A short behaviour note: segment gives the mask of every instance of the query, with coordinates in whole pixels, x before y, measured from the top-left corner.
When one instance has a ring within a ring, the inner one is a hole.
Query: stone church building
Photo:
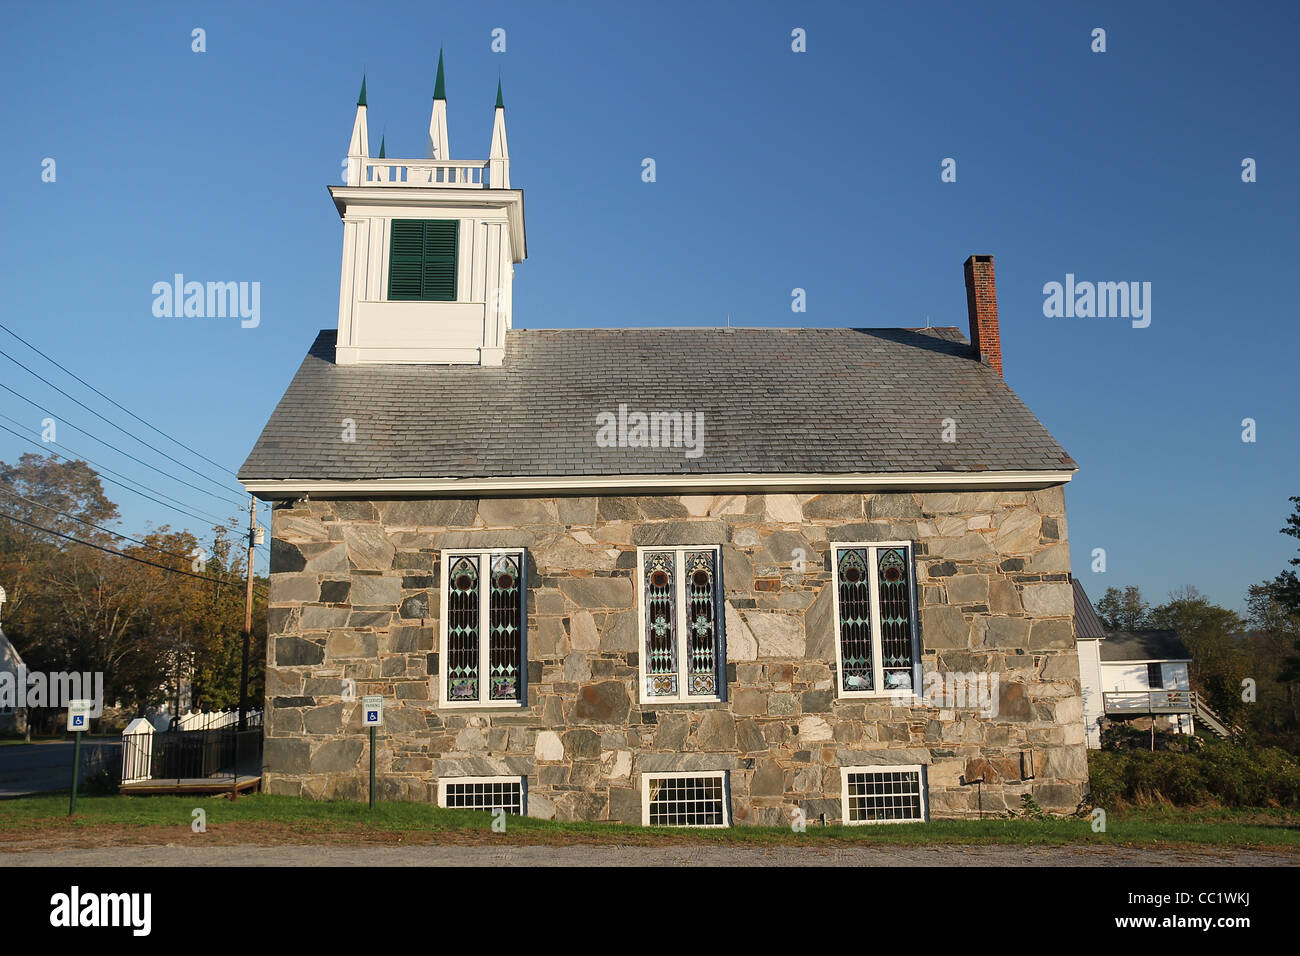
[[[264,784],[270,792],[326,799],[365,799],[370,755],[359,697],[377,693],[386,703],[376,751],[381,797],[578,820],[704,826],[899,822],[1019,810],[1026,794],[1049,812],[1073,812],[1085,797],[1087,778],[1064,493],[1077,465],[1004,381],[992,256],[965,261],[970,341],[956,328],[546,328],[533,311],[526,330],[513,322],[513,269],[527,257],[523,191],[512,186],[501,88],[487,161],[452,160],[441,57],[425,159],[370,157],[364,83],[348,155],[346,185],[329,188],[344,226],[338,327],[319,332],[239,474],[249,491],[273,504]]]

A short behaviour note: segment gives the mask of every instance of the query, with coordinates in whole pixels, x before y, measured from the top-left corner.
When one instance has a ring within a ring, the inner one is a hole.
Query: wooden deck
[[[234,792],[243,793],[261,789],[261,775],[241,775],[236,778],[231,777],[151,779],[120,784],[119,793],[134,795],[195,794],[216,794]]]

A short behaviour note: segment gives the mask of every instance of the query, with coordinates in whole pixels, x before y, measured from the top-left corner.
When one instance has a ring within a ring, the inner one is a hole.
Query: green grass
[[[164,826],[188,831],[195,807],[206,809],[208,831],[229,824],[269,825],[302,835],[343,834],[385,836],[420,833],[435,841],[440,833],[451,839],[472,838],[509,842],[693,843],[731,845],[770,845],[808,843],[923,845],[950,844],[1300,846],[1300,813],[1274,810],[1141,810],[1110,814],[1106,833],[1094,833],[1088,818],[1053,819],[943,820],[922,824],[854,827],[809,825],[803,834],[786,828],[740,826],[722,830],[675,830],[600,823],[542,821],[528,818],[508,818],[507,835],[490,832],[491,815],[477,811],[447,810],[426,804],[380,803],[372,812],[365,803],[315,801],[281,796],[247,795],[234,802],[218,797],[79,797],[76,818],[67,818],[67,792],[0,801],[0,837],[27,838],[46,832],[92,831],[100,828]]]

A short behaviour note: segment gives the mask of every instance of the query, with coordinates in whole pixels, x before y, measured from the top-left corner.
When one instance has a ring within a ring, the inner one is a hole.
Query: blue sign
[[[379,718],[378,717],[378,711],[371,710],[367,712],[367,722],[372,723],[377,723]]]
[[[73,715],[73,723],[74,727],[85,726],[85,717],[82,715]]]

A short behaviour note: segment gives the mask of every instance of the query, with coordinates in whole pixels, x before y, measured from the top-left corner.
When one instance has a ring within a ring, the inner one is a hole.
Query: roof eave
[[[988,489],[1035,490],[1068,483],[1077,469],[1008,471],[832,474],[786,473],[651,475],[505,476],[479,477],[417,477],[356,479],[284,478],[240,478],[246,490],[263,500],[311,495],[322,497],[395,496],[453,496],[485,494],[561,494],[603,492],[612,494],[752,491],[756,492],[905,491],[951,492]]]

